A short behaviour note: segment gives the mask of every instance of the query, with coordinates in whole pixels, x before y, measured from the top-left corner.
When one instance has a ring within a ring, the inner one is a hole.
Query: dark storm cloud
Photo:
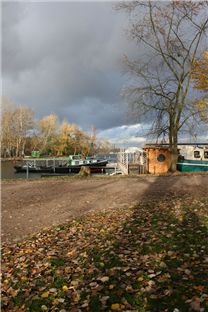
[[[24,104],[32,107],[38,117],[54,112],[58,114],[61,119],[65,117],[71,122],[78,123],[82,128],[87,129],[93,124],[99,129],[105,129],[118,126],[124,123],[126,107],[120,96],[125,79],[122,75],[122,56],[131,52],[132,47],[123,34],[126,24],[126,18],[112,10],[112,3],[75,3],[71,2],[61,3],[11,3],[3,3],[3,42],[2,46],[3,74],[3,94],[9,97],[18,104]]]

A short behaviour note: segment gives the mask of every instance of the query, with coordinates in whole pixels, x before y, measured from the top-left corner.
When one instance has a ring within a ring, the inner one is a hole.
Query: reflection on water
[[[6,161],[2,160],[4,161],[1,161],[1,178],[4,179],[13,179],[22,178],[26,178],[26,173],[16,173],[15,168],[14,170],[14,165],[17,164],[22,163],[20,162],[13,163],[15,162],[10,160]],[[30,173],[29,176],[29,178],[38,178],[42,175],[38,173]]]

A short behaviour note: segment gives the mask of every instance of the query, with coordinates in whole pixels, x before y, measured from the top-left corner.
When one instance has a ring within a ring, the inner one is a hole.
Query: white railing
[[[129,166],[132,165],[138,165],[138,174],[143,174],[147,172],[147,159],[146,154],[145,152],[131,153],[126,153],[123,151],[122,151],[117,154],[117,159],[118,167],[122,172],[123,174],[128,175],[129,173]]]
[[[129,172],[128,171],[129,163],[128,158],[128,154],[124,152],[119,152],[117,155],[117,159],[118,167],[122,172],[123,174],[128,175]]]

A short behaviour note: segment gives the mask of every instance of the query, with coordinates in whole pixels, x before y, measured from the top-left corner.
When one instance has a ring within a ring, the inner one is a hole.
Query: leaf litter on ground
[[[174,196],[160,199],[145,200],[132,208],[121,208],[111,211],[91,213],[68,223],[45,230],[28,239],[15,243],[4,243],[2,247],[2,311],[57,311],[61,312],[92,311],[208,311],[208,246],[207,242],[208,232],[208,198],[195,199],[188,197],[178,198]]]

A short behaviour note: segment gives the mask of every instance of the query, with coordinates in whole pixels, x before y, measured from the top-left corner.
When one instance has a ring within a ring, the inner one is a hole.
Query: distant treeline
[[[90,134],[83,131],[75,124],[70,124],[66,119],[60,123],[57,116],[53,114],[46,116],[39,120],[34,120],[34,113],[29,107],[16,107],[7,101],[6,105],[2,105],[1,122],[1,157],[23,157],[26,155],[31,155],[32,151],[39,151],[43,155],[48,155],[59,156],[79,153],[86,155],[92,155],[99,152],[107,153],[113,149],[113,146],[106,140],[98,140],[96,137],[96,130],[93,126]]]

